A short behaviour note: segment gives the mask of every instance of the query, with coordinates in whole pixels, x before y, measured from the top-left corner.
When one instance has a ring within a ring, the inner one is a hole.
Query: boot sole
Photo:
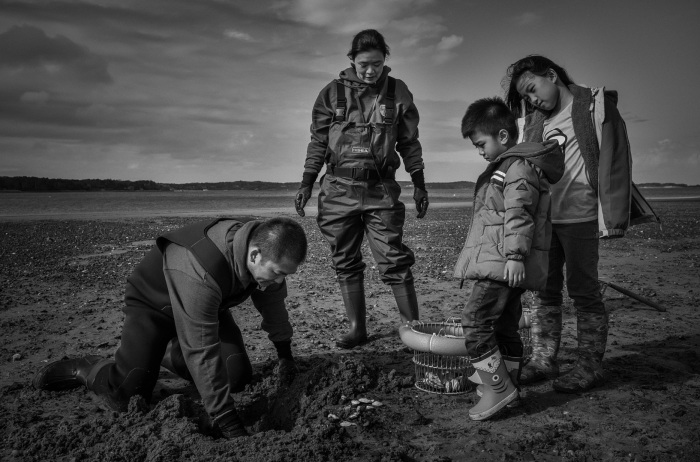
[[[74,365],[81,358],[63,359],[52,362],[42,367],[37,373],[32,380],[32,385],[36,390],[55,391],[64,391],[78,388],[82,386],[86,385],[85,379],[79,377],[74,367],[69,367],[69,365]],[[103,358],[95,355],[90,355],[85,357],[95,361],[96,363]]]
[[[599,381],[594,381],[590,386],[584,387],[566,388],[559,385],[555,383],[552,385],[554,390],[561,393],[572,394],[582,393],[605,384],[605,380],[601,380]]]
[[[526,385],[554,379],[559,378],[560,374],[558,370],[552,372],[547,372],[537,371],[537,373],[530,377],[521,375],[518,382],[522,385]]]
[[[515,399],[506,405],[506,407],[510,409],[520,407],[521,403],[520,396],[519,397]],[[476,395],[480,398],[484,395],[483,394],[477,387],[476,391]],[[519,396],[521,392],[522,393],[523,392],[519,391]]]
[[[517,399],[519,395],[517,388],[509,395],[503,400],[498,403],[493,407],[485,411],[478,413],[472,414],[470,410],[469,415],[470,419],[477,421],[485,420],[492,417],[500,411],[505,408],[511,403]]]
[[[352,349],[358,346],[360,346],[369,342],[369,341],[368,337],[364,337],[364,338],[357,341],[350,341],[340,340],[336,341],[336,347],[343,349]]]
[[[84,385],[84,383],[78,380],[74,375],[70,376],[63,376],[59,378],[50,378],[54,368],[56,367],[52,363],[41,368],[35,376],[32,381],[33,388],[37,390],[54,391],[64,391],[78,388]]]

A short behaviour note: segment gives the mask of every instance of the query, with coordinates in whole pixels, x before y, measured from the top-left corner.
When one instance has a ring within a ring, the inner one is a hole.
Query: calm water
[[[103,192],[74,192],[6,193],[0,194],[0,220],[45,219],[64,219],[77,218],[86,219],[155,216],[182,216],[191,215],[204,216],[224,214],[242,214],[264,209],[269,214],[293,212],[293,192],[267,191],[198,191],[152,192],[138,191],[120,192],[107,191]]]
[[[55,219],[102,219],[132,217],[189,216],[244,215],[248,214],[262,216],[294,213],[293,202],[295,191],[248,191],[218,191],[132,192],[58,192],[36,193],[0,193],[0,221],[13,221]],[[430,191],[431,207],[471,207],[472,190],[445,190],[435,189]],[[649,201],[661,200],[700,200],[700,187],[684,188],[648,188],[641,191]],[[313,216],[316,212],[316,195],[307,204],[306,213]],[[409,189],[402,194],[401,199],[408,205],[412,203]]]

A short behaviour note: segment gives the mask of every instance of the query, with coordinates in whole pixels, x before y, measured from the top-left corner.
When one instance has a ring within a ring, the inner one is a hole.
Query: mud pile
[[[266,362],[255,374],[253,383],[237,397],[240,414],[253,437],[227,441],[213,428],[192,387],[177,389],[158,387],[154,404],[149,406],[141,397],[132,398],[127,413],[118,414],[108,410],[85,389],[52,393],[33,390],[30,386],[14,385],[3,390],[3,399],[14,401],[15,411],[5,425],[16,459],[29,461],[60,460],[84,461],[89,460],[159,461],[186,460],[306,461],[313,460],[399,460],[411,450],[406,446],[385,447],[377,441],[393,431],[394,423],[401,420],[399,415],[381,401],[394,392],[413,385],[413,377],[368,366],[360,358],[335,358],[299,359],[300,373],[290,387],[278,387],[274,361]],[[78,404],[76,413],[65,415],[46,409],[23,416],[21,409],[36,401],[59,397],[63,400],[92,400],[95,412],[81,413],[82,405]]]

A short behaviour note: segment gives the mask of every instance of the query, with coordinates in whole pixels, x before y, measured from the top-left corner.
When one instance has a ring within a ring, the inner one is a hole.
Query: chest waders
[[[410,267],[415,261],[413,253],[402,241],[405,218],[405,205],[399,201],[400,187],[394,179],[394,168],[386,164],[387,156],[383,154],[388,145],[395,149],[398,120],[395,98],[396,80],[388,76],[385,86],[386,90],[377,96],[366,118],[359,96],[355,95],[362,122],[351,120],[345,86],[340,80],[336,82],[336,98],[333,118],[329,130],[326,158],[326,173],[321,182],[317,221],[319,228],[331,247],[332,258],[351,331],[337,339],[337,347],[349,349],[367,342],[366,311],[364,284],[365,264],[362,260],[361,247],[364,234],[377,264],[382,281],[391,286],[403,322],[418,320],[418,304]],[[382,95],[381,105],[377,108],[377,102]],[[350,88],[351,96],[355,90]]]
[[[225,218],[221,218],[196,223],[158,237],[156,246],[150,251],[130,276],[127,291],[125,312],[126,316],[122,330],[121,343],[114,360],[93,356],[55,361],[42,368],[33,379],[35,389],[52,390],[67,390],[84,385],[99,396],[112,410],[126,411],[131,396],[142,395],[148,402],[156,383],[162,358],[171,371],[187,379],[192,380],[177,342],[175,324],[169,304],[158,305],[161,301],[169,300],[162,265],[164,248],[171,242],[190,250],[222,289],[224,300],[219,315],[222,357],[226,364],[232,389],[236,386],[240,389],[241,383],[252,376],[252,368],[245,352],[241,334],[230,313],[225,307],[232,306],[247,298],[255,287],[241,291],[239,287],[235,287],[232,269],[219,249],[206,235],[207,230]],[[251,218],[233,219],[239,221],[236,230]],[[151,291],[144,293],[138,290],[144,287],[150,282]],[[163,358],[167,348],[169,358]],[[156,289],[165,290],[165,293],[157,293]]]

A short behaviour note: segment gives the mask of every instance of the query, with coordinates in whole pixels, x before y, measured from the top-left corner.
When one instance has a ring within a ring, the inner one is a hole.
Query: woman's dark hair
[[[365,29],[354,36],[352,43],[351,48],[347,55],[353,62],[357,54],[375,49],[381,52],[386,59],[390,54],[390,49],[381,33],[373,29]]]
[[[567,73],[565,69],[559,66],[549,59],[540,55],[530,55],[510,65],[501,84],[505,91],[505,102],[516,117],[522,117],[534,111],[535,107],[531,105],[528,101],[525,101],[525,113],[523,113],[522,103],[523,99],[516,89],[517,82],[521,76],[527,72],[540,76],[546,76],[549,69],[555,71],[559,79],[564,85],[568,86],[574,83]]]
[[[261,223],[252,231],[250,239],[250,244],[259,248],[264,260],[271,260],[275,262],[281,262],[284,258],[288,258],[293,262],[299,264],[305,260],[308,246],[306,235],[302,227],[295,221],[289,218],[283,217],[278,217],[267,220]]]

